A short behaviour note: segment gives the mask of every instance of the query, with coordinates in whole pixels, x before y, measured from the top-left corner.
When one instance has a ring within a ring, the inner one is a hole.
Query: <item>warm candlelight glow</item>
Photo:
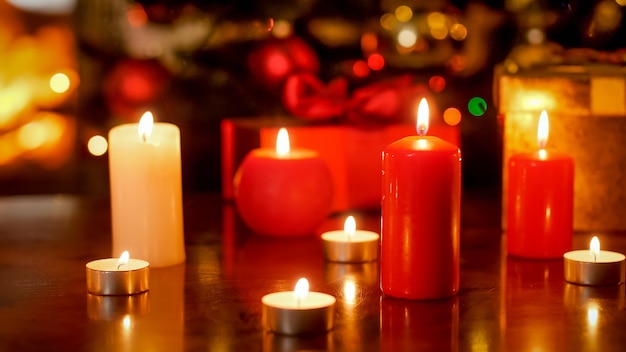
[[[290,147],[289,136],[287,131],[285,128],[281,128],[278,133],[276,143],[276,152],[279,157],[287,156],[288,155],[290,151]]]
[[[599,318],[599,314],[598,305],[594,302],[590,302],[587,308],[587,320],[588,326],[594,328],[597,326]]]
[[[590,250],[591,254],[594,259],[594,261],[597,261],[599,259],[600,251],[600,244],[599,239],[595,236],[594,236],[591,241],[590,244]]]
[[[538,145],[540,149],[544,149],[547,143],[548,138],[549,134],[549,123],[547,111],[543,110],[540,115],[538,126],[537,137]]]
[[[356,301],[356,284],[352,278],[347,278],[344,284],[343,289],[344,296],[346,303],[350,304],[354,304]]]
[[[139,122],[138,131],[139,139],[145,142],[149,139],[152,131],[154,122],[153,121],[153,116],[151,112],[150,111],[146,111],[142,116]]]
[[[417,131],[418,135],[423,136],[427,134],[429,122],[429,109],[428,104],[425,98],[421,98],[418,108],[417,121]]]
[[[294,296],[298,304],[299,305],[301,301],[305,299],[308,294],[309,290],[309,283],[307,279],[305,278],[300,278],[296,284],[294,291]]]
[[[116,269],[119,269],[120,267],[121,266],[127,264],[129,260],[129,253],[128,251],[124,251],[121,255],[116,264]]]
[[[356,225],[355,218],[352,216],[348,216],[345,221],[344,224],[344,231],[348,238],[352,238],[356,232]]]

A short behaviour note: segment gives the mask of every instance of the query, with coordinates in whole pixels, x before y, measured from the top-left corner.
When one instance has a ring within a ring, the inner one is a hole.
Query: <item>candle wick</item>
[[[146,142],[147,140],[146,133],[142,133],[142,138],[143,142]]]
[[[124,265],[124,263],[120,263],[118,264],[116,269],[119,270],[122,265]]]
[[[591,253],[593,254],[594,262],[597,262],[597,256],[595,252]]]

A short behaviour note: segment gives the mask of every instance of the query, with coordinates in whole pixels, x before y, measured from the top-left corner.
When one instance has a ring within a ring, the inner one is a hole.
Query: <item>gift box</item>
[[[416,134],[416,124],[398,123],[363,126],[348,124],[308,124],[292,118],[279,118],[261,117],[257,118],[236,118],[223,120],[221,124],[222,150],[222,194],[224,199],[233,199],[233,177],[240,163],[250,150],[258,147],[275,149],[277,131],[281,127],[287,127],[292,148],[304,148],[316,150],[327,163],[333,180],[334,194],[332,210],[336,212],[358,209],[376,209],[380,207],[381,197],[381,153],[386,145],[403,137]],[[460,145],[460,127],[442,124],[431,124],[428,134],[439,137],[456,145]]]
[[[546,65],[520,70],[505,63],[497,66],[494,78],[496,99],[503,128],[503,150],[504,166],[513,154],[537,150],[537,126],[540,112],[545,109],[549,115],[549,138],[546,147],[568,153],[575,159],[574,193],[574,229],[579,231],[626,230],[626,217],[622,214],[626,206],[626,188],[624,184],[626,169],[626,150],[623,146],[623,139],[626,134],[626,67],[604,64],[566,65]],[[506,227],[507,168],[503,167],[503,210],[502,227]]]

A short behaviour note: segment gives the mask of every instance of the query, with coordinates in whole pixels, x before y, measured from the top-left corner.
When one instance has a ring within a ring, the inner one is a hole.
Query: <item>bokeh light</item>
[[[448,34],[448,21],[447,16],[439,12],[431,12],[427,17],[427,23],[430,29],[431,36],[436,39],[442,40],[446,38]]]
[[[280,19],[273,22],[273,26],[271,30],[272,35],[276,38],[286,38],[290,36],[292,32],[292,26],[290,22],[286,20]]]
[[[385,61],[382,55],[377,53],[373,54],[368,57],[368,62],[367,62],[370,69],[375,70],[375,71],[380,70],[384,67]]]
[[[533,28],[528,31],[526,36],[527,38],[528,43],[536,45],[539,44],[543,43],[545,38],[544,32],[540,29],[536,28]]]
[[[462,117],[460,110],[456,108],[452,107],[445,109],[443,116],[444,122],[450,126],[454,126],[458,125],[461,121]]]
[[[375,33],[369,32],[365,32],[361,37],[361,48],[364,52],[369,53],[376,51],[378,47],[378,39]]]
[[[410,21],[413,15],[413,12],[411,8],[405,5],[401,5],[396,8],[395,12],[395,16],[399,22],[406,22]]]
[[[106,153],[108,149],[108,143],[107,141],[103,136],[99,135],[93,135],[88,141],[87,146],[88,150],[92,155],[96,156],[100,156]]]
[[[621,6],[626,6],[626,0],[616,0],[616,3]]]
[[[417,39],[417,35],[415,31],[411,29],[404,29],[398,33],[398,38],[397,36],[398,44],[401,46],[405,48],[409,48],[413,47],[416,43]]]
[[[431,77],[428,82],[429,86],[431,90],[438,93],[444,90],[446,86],[446,79],[441,76],[436,76],[438,75]]]
[[[62,93],[66,92],[69,88],[71,83],[69,78],[66,74],[62,73],[56,73],[50,78],[50,82],[49,83],[52,90],[57,93]]]
[[[370,73],[370,69],[368,65],[365,61],[359,60],[353,64],[352,68],[353,74],[357,77],[361,78],[365,77]]]
[[[452,25],[450,29],[450,35],[454,40],[461,41],[465,40],[467,36],[467,28],[463,25],[459,23],[455,23],[457,24]]]
[[[397,26],[398,22],[395,16],[391,14],[387,13],[381,16],[380,21],[381,27],[382,27],[387,30],[391,31],[392,30]]]
[[[144,8],[141,4],[136,3],[129,6],[126,12],[126,16],[129,24],[133,27],[141,27],[147,24],[148,18]]]
[[[483,98],[479,97],[474,97],[469,100],[468,105],[468,109],[471,114],[478,117],[483,116],[487,110],[487,104],[485,100]]]

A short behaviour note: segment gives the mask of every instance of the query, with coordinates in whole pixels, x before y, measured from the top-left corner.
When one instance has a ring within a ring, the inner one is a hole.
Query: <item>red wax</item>
[[[458,147],[436,137],[426,136],[421,137],[414,136],[401,139],[389,145],[384,149],[382,167],[382,224],[381,247],[381,288],[384,294],[395,297],[413,299],[432,299],[450,296],[457,293],[459,286],[460,256],[461,153]]]
[[[510,158],[508,164],[507,225],[507,249],[508,253],[515,256],[531,258],[561,258],[564,253],[572,249],[573,231],[573,215],[574,161],[570,156],[552,151],[543,150],[532,153],[517,154]]]
[[[254,149],[243,160],[234,178],[234,194],[237,208],[244,222],[255,232],[262,235],[281,236],[295,236],[313,234],[316,229],[330,213],[332,198],[332,182],[329,170],[326,164],[314,150],[291,150],[287,156],[278,156],[274,150],[268,149]]]

